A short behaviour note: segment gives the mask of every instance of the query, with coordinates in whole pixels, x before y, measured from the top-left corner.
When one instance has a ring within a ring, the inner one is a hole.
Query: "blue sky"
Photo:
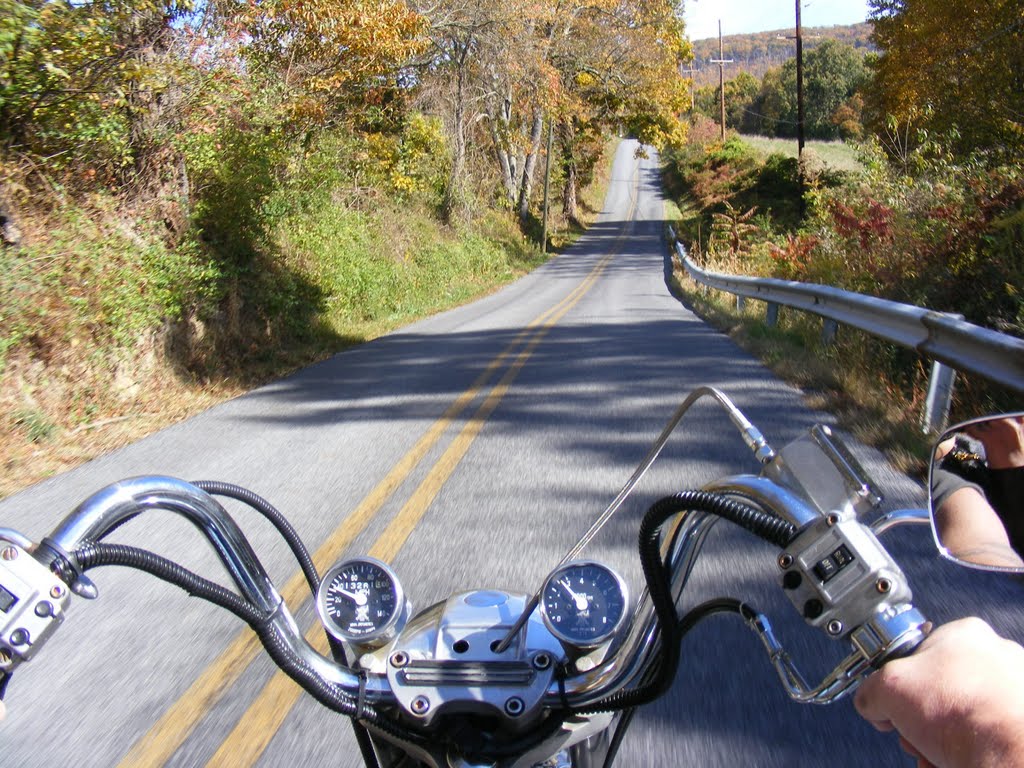
[[[718,20],[721,19],[723,35],[791,28],[795,27],[795,0],[685,0],[684,7],[687,35],[692,41],[718,36]],[[868,17],[868,0],[804,0],[801,7],[801,22],[804,27],[860,23]]]

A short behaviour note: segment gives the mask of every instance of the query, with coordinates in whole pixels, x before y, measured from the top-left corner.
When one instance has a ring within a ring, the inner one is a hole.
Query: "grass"
[[[110,199],[74,209],[67,207],[30,221],[29,246],[15,255],[0,249],[0,264],[0,357],[0,494],[1,498],[237,396],[261,383],[426,316],[478,298],[530,271],[547,259],[506,211],[482,211],[472,221],[449,227],[439,222],[430,205],[381,195],[362,205],[335,204],[328,198],[304,207],[281,205],[269,237],[251,245],[260,270],[217,283],[231,265],[204,262],[206,242],[188,242],[178,258]],[[164,312],[183,305],[174,290],[192,280],[212,298],[217,313],[203,315],[185,308],[176,322],[163,322]],[[610,179],[610,163],[601,162],[592,185],[580,193],[584,225],[598,214]],[[553,239],[564,247],[584,230],[573,231],[558,214],[550,225]],[[239,287],[240,279],[249,279],[254,285]]]
[[[847,143],[839,141],[824,141],[812,140],[805,143],[805,158],[812,166],[819,164],[834,170],[853,172],[861,170],[863,166],[859,161],[856,148]],[[783,139],[743,134],[742,139],[748,145],[765,154],[781,154],[787,157],[796,158],[798,153],[797,142],[792,139]]]

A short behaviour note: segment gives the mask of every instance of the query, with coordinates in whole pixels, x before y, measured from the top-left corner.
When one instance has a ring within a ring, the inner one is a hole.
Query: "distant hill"
[[[724,58],[735,60],[724,68],[727,81],[745,70],[760,80],[768,69],[779,67],[787,60],[795,56],[794,30],[790,28],[775,31],[723,36]],[[803,28],[805,52],[827,39],[846,43],[856,48],[868,51],[875,50],[869,39],[873,27],[868,22],[854,25]],[[711,59],[719,59],[719,43],[716,37],[691,42],[694,50],[693,75],[695,87],[718,83],[719,71],[718,65],[709,63]]]

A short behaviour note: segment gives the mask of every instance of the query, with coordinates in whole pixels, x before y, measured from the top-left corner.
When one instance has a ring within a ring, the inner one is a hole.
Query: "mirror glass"
[[[988,417],[956,425],[941,436],[933,452],[929,481],[932,522],[936,541],[943,554],[963,564],[991,570],[1024,572],[1024,413]]]

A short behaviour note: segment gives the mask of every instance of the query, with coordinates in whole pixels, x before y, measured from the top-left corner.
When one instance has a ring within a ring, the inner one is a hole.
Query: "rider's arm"
[[[1024,567],[1024,561],[1013,548],[1004,524],[985,496],[973,485],[968,484],[953,491],[935,509],[935,522],[941,544],[954,557],[974,564],[1009,567]]]
[[[854,700],[858,712],[879,730],[898,730],[905,751],[939,768],[1024,768],[1024,647],[998,636],[984,621],[972,618],[953,622],[935,630],[914,655],[891,662],[864,682]]]

